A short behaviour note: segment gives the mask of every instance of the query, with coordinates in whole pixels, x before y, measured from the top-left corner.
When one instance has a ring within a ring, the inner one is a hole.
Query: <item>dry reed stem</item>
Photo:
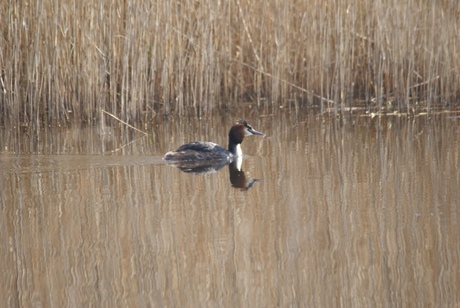
[[[141,130],[140,130],[133,126],[127,123],[110,113],[104,110],[102,110],[102,112],[112,117],[118,121],[132,129],[133,129],[145,135],[149,135],[147,133]]]
[[[119,115],[123,121],[151,120],[156,112],[200,115],[239,101],[263,99],[274,109],[292,99],[302,105],[317,105],[324,111],[332,107],[337,114],[363,100],[369,112],[418,109],[427,112],[441,105],[451,109],[460,107],[460,42],[458,38],[460,7],[457,0],[449,0],[421,2],[392,0],[384,2],[377,0],[337,1],[308,0],[303,2],[274,0],[266,2],[248,1],[224,2],[206,1],[158,1],[153,3],[135,0],[122,2],[101,1],[94,3],[43,0],[30,2],[18,1],[4,1],[0,3],[0,65],[0,123],[10,120],[14,122],[67,121],[97,121],[102,110]]]
[[[110,153],[115,153],[124,148],[138,141],[146,136],[148,134],[145,134],[145,135],[135,139],[125,144],[124,144],[117,148],[113,150],[109,151],[103,154]]]

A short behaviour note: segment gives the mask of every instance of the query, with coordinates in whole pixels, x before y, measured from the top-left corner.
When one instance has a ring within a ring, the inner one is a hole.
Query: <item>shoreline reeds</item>
[[[458,109],[460,96],[460,31],[459,27],[460,5],[456,0],[426,1],[387,1],[369,0],[347,1],[228,1],[96,1],[5,1],[0,4],[0,102],[1,122],[98,121],[103,110],[127,122],[150,119],[158,112],[162,114],[204,114],[239,101],[249,100],[277,108],[287,100],[295,100],[304,105],[315,106],[323,112],[333,109],[337,114],[349,107],[364,106],[369,112],[394,111],[428,112],[434,108]]]

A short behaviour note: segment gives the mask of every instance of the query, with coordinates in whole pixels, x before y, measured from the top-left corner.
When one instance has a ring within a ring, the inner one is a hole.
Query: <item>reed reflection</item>
[[[179,138],[160,125],[154,139],[143,138],[112,155],[94,155],[106,152],[101,146],[103,139],[94,127],[41,130],[36,134],[19,135],[18,130],[0,130],[0,183],[3,188],[0,192],[0,239],[4,245],[0,255],[3,272],[0,291],[0,301],[14,307],[111,306],[156,306],[281,307],[293,306],[326,307],[423,306],[456,307],[460,301],[459,269],[460,213],[458,209],[460,174],[459,138],[460,126],[457,119],[426,119],[419,117],[411,121],[398,117],[351,118],[352,122],[306,116],[280,115],[276,121],[261,121],[264,130],[273,137],[256,152],[253,146],[248,153],[260,153],[260,157],[242,156],[242,165],[232,161],[203,165],[180,165],[186,173],[216,172],[205,176],[186,174],[160,163],[160,157],[152,157],[150,153],[164,153],[169,145],[187,137],[179,123],[170,121],[171,131],[181,133]],[[106,148],[120,145],[133,136],[115,130],[114,139],[107,138]],[[226,131],[221,120],[209,123],[209,130],[219,135]],[[263,180],[263,185],[257,184],[249,175],[256,175]],[[201,123],[196,123],[188,129],[195,132]]]

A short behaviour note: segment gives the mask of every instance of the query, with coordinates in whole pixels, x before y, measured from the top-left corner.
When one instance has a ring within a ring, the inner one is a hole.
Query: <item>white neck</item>
[[[243,154],[241,147],[240,143],[239,145],[238,143],[235,148],[235,155],[238,156],[242,156]]]
[[[243,157],[241,156],[239,156],[235,158],[236,166],[237,170],[240,171],[242,170]]]

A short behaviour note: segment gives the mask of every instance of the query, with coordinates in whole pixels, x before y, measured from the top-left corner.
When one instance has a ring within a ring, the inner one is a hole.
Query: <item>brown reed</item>
[[[428,111],[437,106],[457,109],[460,96],[460,51],[459,26],[460,6],[457,0],[426,1],[390,0],[325,1],[321,0],[223,1],[141,1],[137,0],[119,1],[7,1],[0,3],[0,104],[1,119],[29,123],[78,120],[92,121],[99,119],[102,109],[128,122],[135,120],[148,120],[157,112],[168,114],[204,114],[239,101],[250,100],[276,108],[289,100],[320,107],[322,111],[340,112],[349,107],[363,106],[371,112],[421,110]]]

